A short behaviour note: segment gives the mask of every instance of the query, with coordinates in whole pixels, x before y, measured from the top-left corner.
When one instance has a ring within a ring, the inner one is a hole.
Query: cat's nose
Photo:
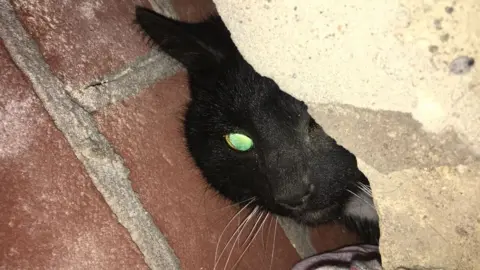
[[[315,188],[313,184],[309,184],[303,188],[297,190],[297,192],[291,191],[287,193],[286,193],[282,196],[278,196],[275,198],[275,202],[279,205],[287,209],[292,210],[298,210],[302,208],[307,204],[308,200],[311,196]]]

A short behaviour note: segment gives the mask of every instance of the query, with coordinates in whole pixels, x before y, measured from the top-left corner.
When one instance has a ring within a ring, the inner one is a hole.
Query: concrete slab
[[[372,183],[382,223],[381,247],[385,269],[394,269],[398,267],[438,267],[442,269],[474,269],[480,264],[478,256],[480,191],[475,169],[478,165],[480,149],[480,74],[477,63],[480,58],[480,24],[476,23],[480,9],[480,3],[474,0],[458,1],[426,1],[403,0],[391,2],[378,0],[360,1],[255,1],[215,0],[219,12],[232,32],[233,38],[243,55],[259,72],[276,80],[283,90],[309,103],[313,115],[331,135],[356,154],[364,171]],[[454,172],[459,165],[472,169],[471,173],[437,173],[436,170]],[[427,216],[433,227],[428,226],[420,212],[428,212]],[[451,256],[442,256],[448,249]],[[441,211],[436,205],[444,207]]]

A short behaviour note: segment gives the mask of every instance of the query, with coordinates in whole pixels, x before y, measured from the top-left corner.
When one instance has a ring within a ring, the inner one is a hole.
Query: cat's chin
[[[310,226],[316,226],[327,223],[339,218],[341,214],[341,208],[337,205],[333,205],[327,208],[316,210],[307,210],[296,213],[291,213],[290,218],[294,219],[296,222]]]

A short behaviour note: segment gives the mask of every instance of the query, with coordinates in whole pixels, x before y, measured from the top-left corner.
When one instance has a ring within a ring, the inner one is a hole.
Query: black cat
[[[307,111],[306,105],[280,89],[274,81],[257,73],[242,57],[232,40],[229,32],[219,16],[214,16],[200,23],[186,23],[173,20],[141,7],[136,8],[136,21],[148,36],[159,48],[182,64],[188,70],[191,98],[185,118],[184,127],[189,151],[209,184],[222,195],[236,203],[247,201],[265,211],[279,215],[289,217],[300,223],[312,226],[336,220],[344,221],[369,243],[376,243],[379,237],[378,218],[372,202],[368,180],[358,168],[355,156],[337,143],[317,124]]]

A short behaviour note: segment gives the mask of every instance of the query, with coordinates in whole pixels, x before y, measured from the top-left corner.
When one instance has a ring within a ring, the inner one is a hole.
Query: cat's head
[[[340,216],[345,206],[357,190],[359,182],[368,183],[358,168],[355,156],[338,144],[312,119],[305,104],[281,90],[274,81],[257,73],[243,58],[232,41],[229,32],[219,17],[213,17],[201,23],[192,24],[175,21],[143,8],[137,8],[137,22],[159,48],[183,64],[189,74],[191,98],[185,118],[185,133],[189,150],[208,183],[221,194],[235,202],[246,202],[253,198],[252,205],[258,205],[263,209],[280,215],[287,216],[306,224],[319,224]]]

